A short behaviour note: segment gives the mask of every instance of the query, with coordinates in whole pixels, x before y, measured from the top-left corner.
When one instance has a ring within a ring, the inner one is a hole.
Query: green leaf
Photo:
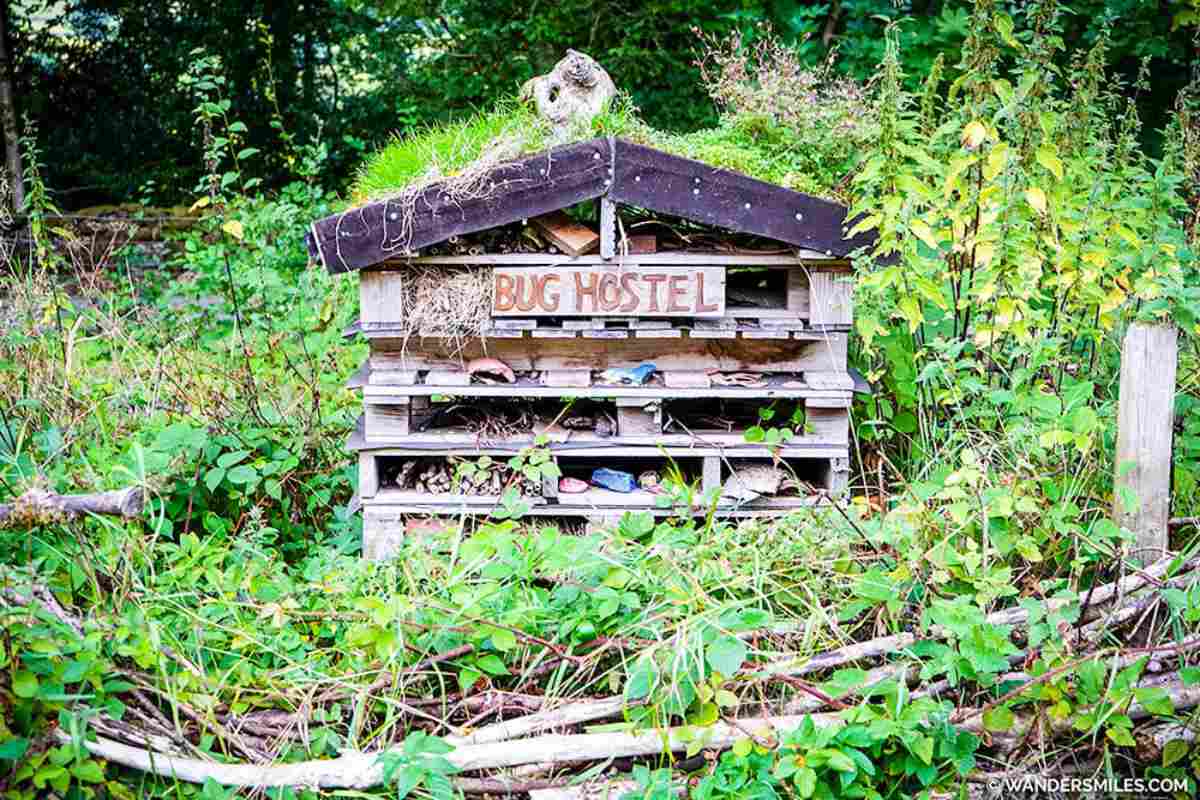
[[[1161,716],[1172,716],[1175,710],[1172,700],[1166,690],[1161,687],[1134,688],[1134,697],[1143,708],[1150,713]]]
[[[1111,727],[1106,730],[1106,737],[1116,745],[1126,747],[1135,747],[1136,743],[1128,729],[1124,728]]]
[[[1040,215],[1044,215],[1047,211],[1048,206],[1045,192],[1037,186],[1026,189],[1025,193],[1025,197],[1030,206]]]
[[[39,683],[37,677],[33,673],[26,670],[19,670],[12,676],[12,688],[13,692],[17,697],[27,699],[36,696],[39,687]]]
[[[258,479],[258,473],[252,466],[243,464],[235,467],[227,473],[228,480],[232,483],[242,485],[254,482]]]
[[[1036,156],[1037,162],[1053,174],[1057,179],[1062,180],[1064,174],[1062,162],[1055,153],[1054,149],[1049,147],[1044,147],[1038,149]]]
[[[1164,747],[1162,753],[1162,768],[1168,768],[1187,757],[1190,751],[1191,747],[1190,743],[1183,740],[1176,739],[1167,742]]]
[[[13,761],[21,759],[24,755],[30,742],[26,739],[17,737],[7,740],[0,744],[0,760],[8,760]]]
[[[932,763],[934,747],[934,742],[931,736],[918,735],[908,745],[909,750],[927,765]]]
[[[469,668],[465,668],[459,672],[459,687],[461,692],[466,693],[482,677],[482,673],[475,669]]]
[[[985,712],[983,716],[983,722],[986,729],[990,731],[998,732],[1007,731],[1011,729],[1014,723],[1015,719],[1011,710],[1003,706],[997,706]]]
[[[917,299],[913,295],[909,295],[902,298],[898,304],[901,315],[908,322],[910,333],[915,333],[924,321],[923,312]]]
[[[815,770],[806,766],[798,770],[795,774],[793,779],[799,796],[806,799],[812,797],[816,789],[817,777]]]
[[[833,749],[827,749],[818,751],[825,756],[827,765],[839,772],[853,773],[857,771],[857,767],[853,759],[848,755],[839,750]],[[932,753],[932,740],[929,739],[930,753]]]
[[[747,648],[744,642],[735,637],[723,635],[707,646],[705,653],[707,662],[713,670],[727,676],[731,676],[737,673],[747,656]]]
[[[224,453],[217,458],[217,466],[227,469],[240,462],[250,455],[250,451],[243,450]]]
[[[490,637],[493,645],[496,649],[502,652],[506,652],[514,648],[518,642],[515,633],[507,629],[495,628],[492,632]]]
[[[206,486],[213,493],[224,479],[226,474],[226,470],[220,467],[215,467],[207,471],[204,481]]]
[[[491,675],[505,675],[509,674],[506,666],[502,660],[497,656],[493,654],[488,654],[476,660],[476,666]]]
[[[70,773],[79,780],[86,783],[103,783],[105,779],[104,772],[100,765],[95,760],[88,760],[82,763],[71,766]]]

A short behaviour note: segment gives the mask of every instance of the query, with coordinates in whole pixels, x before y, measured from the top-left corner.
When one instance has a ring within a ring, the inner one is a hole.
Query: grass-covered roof
[[[555,134],[550,125],[525,104],[512,100],[458,122],[430,128],[395,138],[368,159],[359,172],[351,195],[355,204],[388,197],[441,180],[455,178],[479,166],[488,166],[539,152],[555,144],[582,141],[599,136],[614,136],[818,197],[839,200],[838,188],[852,155],[835,156],[831,165],[829,155],[845,143],[832,142],[818,150],[792,127],[764,114],[742,113],[726,115],[716,127],[680,133],[657,130],[643,121],[627,96],[619,95],[608,110],[563,136]]]

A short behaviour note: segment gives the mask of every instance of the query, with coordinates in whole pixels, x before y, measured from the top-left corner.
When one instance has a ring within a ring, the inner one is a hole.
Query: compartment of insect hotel
[[[845,238],[846,210],[836,204],[618,139],[594,139],[492,167],[490,195],[449,200],[436,183],[406,200],[380,200],[313,223],[309,249],[331,272],[358,271],[361,317],[346,333],[369,340],[370,356],[347,384],[361,391],[364,412],[348,446],[358,454],[365,556],[386,557],[401,539],[408,514],[487,514],[518,502],[526,514],[609,517],[630,509],[665,514],[763,514],[834,501],[846,491],[849,466],[849,412],[856,383],[846,367],[847,337],[853,321],[849,255],[866,241]]]

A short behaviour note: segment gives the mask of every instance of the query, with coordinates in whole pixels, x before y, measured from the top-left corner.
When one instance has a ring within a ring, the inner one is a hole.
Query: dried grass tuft
[[[402,336],[406,339],[414,335],[445,338],[455,352],[461,351],[466,340],[478,337],[489,321],[492,307],[491,269],[418,266],[412,264],[405,273],[402,292]]]

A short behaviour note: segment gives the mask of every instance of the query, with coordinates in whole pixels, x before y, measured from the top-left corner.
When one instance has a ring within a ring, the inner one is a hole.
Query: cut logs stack
[[[718,494],[717,513],[734,516],[775,514],[837,499],[846,491],[849,471],[849,410],[855,385],[847,369],[847,336],[852,324],[850,252],[870,242],[844,238],[849,222],[842,206],[620,140],[598,138],[496,168],[496,198],[455,202],[434,184],[416,203],[421,212],[400,226],[403,207],[385,200],[313,224],[309,250],[333,272],[360,270],[360,319],[349,332],[369,339],[371,355],[350,383],[362,391],[364,414],[349,446],[358,454],[365,555],[376,559],[394,553],[410,515],[489,514],[515,489],[529,513],[611,519],[631,510],[676,515],[707,513]],[[477,270],[490,290],[481,327],[464,338],[407,325],[405,283],[436,270]],[[547,246],[541,252],[495,251],[500,227],[534,232]],[[662,248],[639,222],[649,217],[659,226],[685,226],[693,235]],[[548,450],[562,479],[520,469]],[[451,236],[468,252],[443,253]],[[778,415],[760,421],[757,410],[769,407]],[[745,247],[747,236],[759,238],[753,251]],[[501,474],[481,479],[479,469]]]

